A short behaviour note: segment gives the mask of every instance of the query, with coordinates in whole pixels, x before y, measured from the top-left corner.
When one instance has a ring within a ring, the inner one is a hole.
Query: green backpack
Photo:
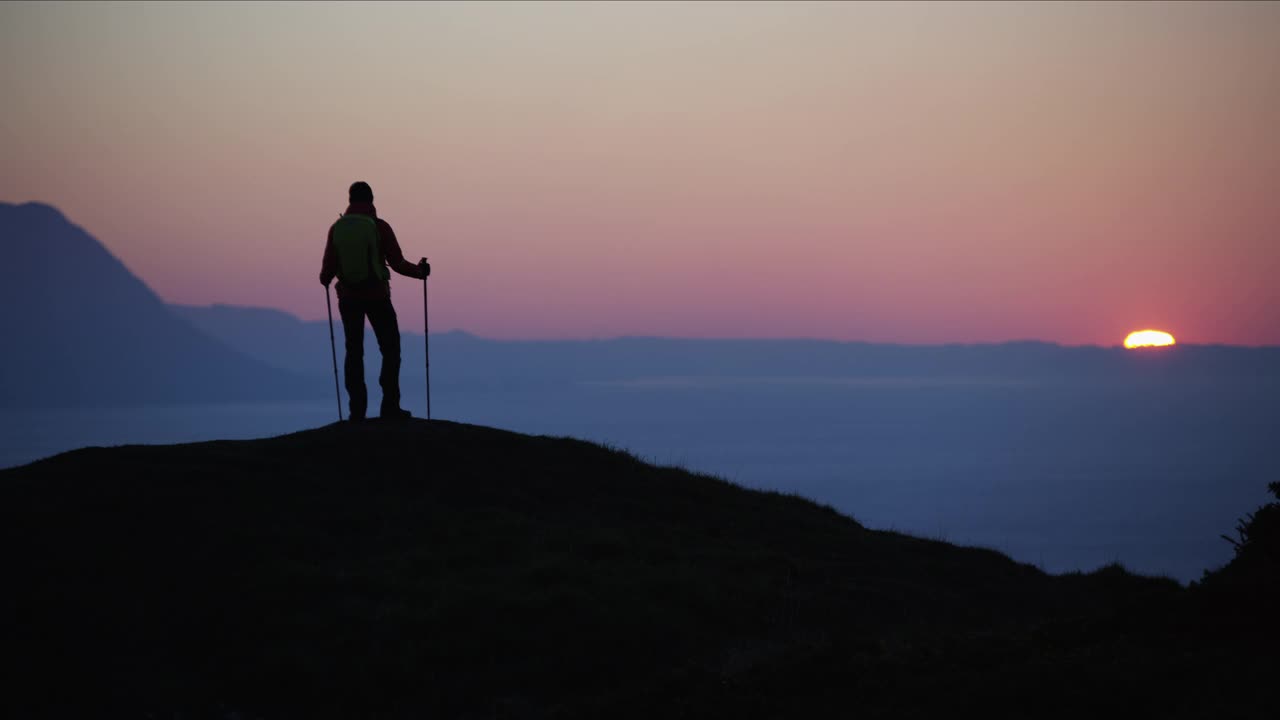
[[[389,281],[389,272],[380,250],[376,221],[369,216],[357,214],[345,214],[332,225],[332,238],[340,263],[338,277],[344,284],[357,285],[374,280]]]

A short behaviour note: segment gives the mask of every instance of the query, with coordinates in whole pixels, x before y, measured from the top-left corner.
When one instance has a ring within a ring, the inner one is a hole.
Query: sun
[[[1125,348],[1130,349],[1149,347],[1162,347],[1176,344],[1174,337],[1167,332],[1149,329],[1145,329],[1130,333],[1125,339],[1124,344]]]

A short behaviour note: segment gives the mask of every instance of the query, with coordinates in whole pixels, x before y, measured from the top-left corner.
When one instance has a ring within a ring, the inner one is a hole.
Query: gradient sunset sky
[[[1069,344],[1118,344],[1129,330],[1155,326],[1192,343],[1280,344],[1280,4],[1166,4],[510,3],[421,4],[0,4],[0,201],[52,203],[101,240],[168,302],[273,306],[312,320],[326,317],[318,274],[326,229],[344,207],[349,183],[367,179],[409,258],[431,258],[432,330],[460,329],[499,338],[576,338],[651,335],[694,337],[800,337],[920,343],[1039,339]],[[421,329],[420,286],[396,275],[392,284],[403,329]]]

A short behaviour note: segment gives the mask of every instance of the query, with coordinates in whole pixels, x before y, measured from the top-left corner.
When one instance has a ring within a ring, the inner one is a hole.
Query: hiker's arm
[[[423,266],[411,263],[406,260],[390,225],[380,220],[379,225],[379,237],[383,244],[383,254],[389,267],[398,273],[411,278],[420,279],[425,278]]]
[[[338,257],[332,241],[332,228],[330,228],[324,253],[320,275],[320,281],[327,287],[337,274],[338,268]]]

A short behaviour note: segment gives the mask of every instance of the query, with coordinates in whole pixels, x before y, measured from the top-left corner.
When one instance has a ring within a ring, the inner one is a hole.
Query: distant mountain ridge
[[[5,282],[0,283],[0,330],[6,346],[0,380],[0,407],[37,407],[160,404],[281,399],[313,395],[314,381],[272,368],[202,332],[176,316],[161,299],[91,235],[65,218],[56,208],[40,203],[0,204],[0,244],[7,262]]]
[[[1038,340],[988,344],[909,345],[817,340],[705,339],[634,337],[594,340],[493,340],[455,331],[431,335],[434,382],[470,385],[500,379],[505,383],[612,381],[672,377],[762,378],[935,377],[1014,380],[1137,382],[1155,380],[1190,380],[1209,375],[1235,377],[1247,382],[1280,382],[1280,347],[1185,346],[1149,351],[1129,351],[1119,347],[1063,346]],[[210,306],[170,306],[174,312],[213,337],[274,366],[319,376],[331,372],[326,323],[303,321],[286,312],[265,308],[214,305]],[[402,329],[403,368],[422,366],[422,335]],[[366,332],[366,357],[378,357],[371,332]],[[405,380],[416,383],[418,377],[410,370]],[[367,367],[372,382],[376,368]]]
[[[327,398],[332,380],[328,330],[324,322],[305,322],[281,310],[220,305],[205,307],[167,305],[99,242],[48,204],[0,204],[0,242],[9,264],[9,276],[0,286],[0,298],[7,310],[0,319],[6,350],[0,377],[0,407],[104,406],[268,401]],[[1194,381],[1201,376],[1230,377],[1245,383],[1280,383],[1280,348],[1184,347],[1138,354],[1117,348],[1066,347],[1040,342],[970,345],[914,346],[814,340],[718,340],[630,337],[602,340],[493,341],[457,331],[432,335],[433,383],[444,386],[496,389],[659,378],[913,378],[928,377],[1068,382],[1079,380],[1115,382]],[[421,334],[402,328],[402,381],[406,393],[417,393],[423,383]],[[375,387],[378,361],[372,332],[366,333],[367,383]]]

